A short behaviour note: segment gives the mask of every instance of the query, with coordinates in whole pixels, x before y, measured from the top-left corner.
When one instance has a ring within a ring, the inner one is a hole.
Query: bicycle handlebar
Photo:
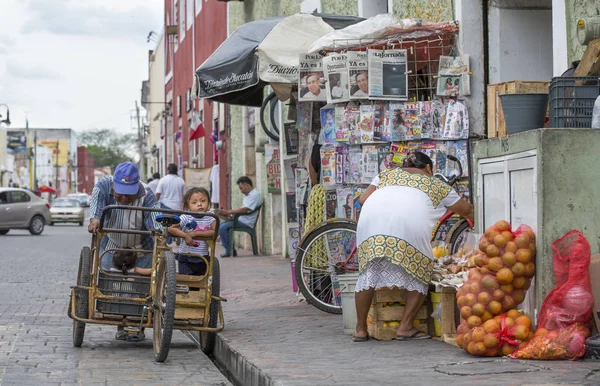
[[[448,159],[456,163],[457,163],[459,172],[457,176],[453,176],[450,178],[448,180],[449,185],[453,186],[456,182],[458,180],[462,177],[463,173],[463,168],[461,163],[459,159],[456,157],[452,155],[447,155],[447,159]]]

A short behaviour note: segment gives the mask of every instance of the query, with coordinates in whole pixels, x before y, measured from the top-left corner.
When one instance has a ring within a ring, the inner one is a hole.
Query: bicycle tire
[[[446,242],[449,247],[449,253],[452,255],[457,254],[460,246],[460,244],[456,242],[459,241],[461,236],[465,233],[471,231],[471,228],[468,223],[463,217],[457,223],[453,225],[451,229],[450,229],[446,238]]]
[[[91,251],[89,247],[83,247],[80,253],[80,259],[78,271],[77,285],[88,287],[90,284],[90,275]],[[89,304],[89,292],[85,290],[75,289],[75,308],[74,313],[77,317],[84,318],[88,318]],[[81,347],[84,337],[86,324],[75,320],[73,320],[73,347]]]
[[[279,141],[280,136],[272,133],[267,126],[264,118],[264,114],[267,104],[269,104],[272,99],[277,97],[276,93],[273,92],[267,96],[263,101],[262,105],[260,109],[260,123],[263,130],[267,136],[276,141]],[[274,121],[272,112],[275,108],[271,106],[271,123],[273,124]],[[273,128],[279,135],[279,130],[275,124]],[[277,104],[272,104],[275,105]]]
[[[217,332],[205,332],[199,332],[199,338],[201,349],[205,355],[210,355],[213,353],[215,347]],[[212,296],[220,296],[220,268],[218,259],[214,257],[212,281]],[[216,328],[219,316],[219,300],[212,299],[210,304],[209,315],[209,319],[206,327]]]
[[[157,275],[157,283],[155,305],[153,317],[153,349],[156,362],[164,362],[168,355],[172,336],[174,320],[176,297],[176,267],[174,255],[170,252],[165,252],[159,263],[160,264]],[[164,307],[163,304],[163,294],[164,296]]]
[[[307,236],[303,238],[298,248],[295,263],[295,275],[298,287],[308,303],[323,311],[334,314],[341,314],[342,310],[341,306],[327,304],[320,299],[308,288],[307,284],[304,280],[304,273],[303,268],[304,264],[304,260],[308,257],[306,252],[309,250],[314,241],[324,234],[334,231],[351,231],[356,233],[356,223],[350,222],[330,222],[319,226],[312,230]],[[331,276],[331,269],[328,274]]]

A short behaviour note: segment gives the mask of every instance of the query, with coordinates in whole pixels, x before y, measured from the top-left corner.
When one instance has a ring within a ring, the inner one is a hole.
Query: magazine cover
[[[326,88],[327,102],[332,103],[347,102],[349,99],[349,92],[347,60],[346,54],[340,54],[334,53],[323,58],[324,75],[327,81]]]
[[[348,183],[353,184],[357,184],[361,183],[362,177],[361,160],[363,157],[362,150],[358,147],[350,147],[348,156],[349,168],[349,179]]]
[[[330,186],[335,185],[335,163],[336,155],[335,147],[331,146],[324,146],[320,149],[321,157],[321,183],[325,186]]]
[[[296,123],[292,121],[284,123],[285,136],[286,146],[286,151],[287,155],[293,155],[298,154],[298,130],[296,130]]]
[[[341,187],[337,189],[337,211],[336,216],[339,218],[344,218],[351,219],[352,217],[353,195],[353,191],[352,187]]]
[[[391,133],[388,133],[388,125],[386,124],[387,110],[387,104],[381,103],[377,103],[373,105],[374,109],[373,130],[373,137],[375,141],[391,141]]]
[[[313,107],[313,103],[309,102],[298,102],[297,107],[296,129],[300,133],[307,133],[311,132],[312,115]]]
[[[420,116],[421,124],[421,139],[427,139],[431,138],[432,131],[431,112],[432,114],[431,105],[431,101],[424,101],[419,103]]]
[[[321,130],[319,136],[319,143],[322,145],[335,145],[337,141],[336,140],[336,132],[335,111],[335,107],[332,105],[327,105],[320,109],[320,114]]]
[[[348,126],[349,136],[349,143],[353,145],[361,143],[361,134],[359,126],[360,120],[360,107],[356,105],[352,104],[348,104],[346,108],[345,117]]]
[[[353,195],[354,199],[353,204],[353,219],[354,219],[358,220],[360,213],[360,206],[356,205],[358,201],[360,196],[366,191],[367,187],[368,186],[354,186],[353,189]]]
[[[288,223],[296,223],[298,220],[298,213],[296,205],[296,193],[294,192],[287,192],[286,195],[286,199],[287,219]]]
[[[336,127],[336,141],[344,143],[349,141],[350,137],[350,126],[346,118],[346,106],[342,105],[336,105],[335,108],[334,116]]]
[[[446,109],[447,105],[440,100],[437,99],[431,102],[431,139],[443,139],[443,134],[446,116]]]
[[[445,142],[445,154],[455,156],[461,163],[463,169],[463,173],[460,177],[468,177],[468,165],[467,144],[467,140],[460,140],[458,141],[449,141]],[[445,175],[449,176],[453,174],[458,174],[458,165],[454,162],[450,160],[446,160],[446,167],[444,171]]]
[[[421,142],[420,151],[428,156],[432,160],[433,164],[433,171],[434,173],[438,171],[437,167],[436,166],[437,152],[437,148],[436,143],[435,141],[426,140]]]
[[[350,87],[350,99],[368,99],[369,94],[368,81],[368,57],[366,52],[347,52],[349,85]]]
[[[298,100],[302,102],[305,101],[327,101],[325,86],[326,81],[323,70],[323,57],[318,54],[299,54],[299,70],[298,93]]]
[[[377,147],[378,157],[378,163],[379,167],[378,169],[379,173],[383,172],[392,166],[393,153],[390,152],[390,148],[389,144],[385,144]]]
[[[299,164],[307,168],[310,163],[312,152],[313,147],[315,143],[316,137],[313,133],[304,133],[299,136],[298,161]]]
[[[390,103],[388,106],[388,116],[387,120],[388,126],[388,130],[391,134],[391,141],[401,141],[406,131],[406,127],[404,126],[403,109],[403,103]]]
[[[408,100],[408,95],[407,53],[407,49],[390,49],[386,50],[368,49],[369,97],[373,99],[396,100]]]
[[[421,135],[420,107],[419,103],[404,103],[403,125],[406,127],[406,131],[404,133],[404,137],[400,139],[406,141],[412,141],[410,140],[420,139]]]
[[[470,191],[470,187],[468,179],[466,180],[460,181],[456,184],[455,188],[459,196],[469,202],[471,202]]]
[[[392,156],[392,165],[396,167],[401,167],[403,163],[404,158],[406,155],[408,151],[407,147],[402,143],[392,143],[390,146],[390,151],[393,155]]]
[[[437,84],[437,95],[442,96],[449,96],[453,97],[470,95],[469,59],[469,55],[463,55],[459,56],[440,56],[439,61],[439,68]]]
[[[448,153],[448,147],[447,142],[443,141],[438,141],[436,144],[436,158],[434,162],[436,167],[436,172],[440,173],[448,177],[448,169],[447,158],[446,154]]]
[[[296,203],[296,207],[301,207],[304,203],[308,187],[309,174],[307,170],[303,168],[295,168],[295,185],[296,187],[295,191]]]
[[[465,105],[460,102],[453,100],[451,100],[447,106],[444,130],[442,134],[443,139],[467,139],[469,136],[469,120],[468,111]]]
[[[360,139],[362,143],[369,143],[373,142],[373,128],[375,108],[374,105],[360,105],[360,119],[359,128],[361,135]]]
[[[336,146],[336,184],[340,185],[343,184],[348,183],[348,174],[349,176],[348,169],[347,161],[348,155],[348,145]]]
[[[327,219],[335,218],[336,216],[337,202],[337,193],[336,189],[327,189],[326,192],[326,215]]]
[[[363,184],[370,184],[374,178],[379,174],[378,154],[377,145],[363,145],[363,152],[362,173],[361,180]]]

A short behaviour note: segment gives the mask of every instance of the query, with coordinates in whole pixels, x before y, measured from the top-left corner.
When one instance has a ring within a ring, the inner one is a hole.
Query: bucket
[[[354,273],[347,273],[338,276],[338,280],[341,292],[341,302],[343,318],[344,333],[348,335],[353,335],[355,331],[357,320],[355,304],[355,287],[359,276],[358,272]]]
[[[547,109],[548,99],[548,94],[536,93],[530,93],[528,94],[507,94],[499,95],[506,125],[507,134],[512,134],[544,127]]]
[[[438,306],[441,302],[442,297],[441,293],[437,292],[431,292],[430,294],[431,298],[432,306],[433,311],[435,311]],[[441,322],[436,318],[432,318],[434,319],[435,335],[435,336],[440,337],[442,332],[442,327]]]

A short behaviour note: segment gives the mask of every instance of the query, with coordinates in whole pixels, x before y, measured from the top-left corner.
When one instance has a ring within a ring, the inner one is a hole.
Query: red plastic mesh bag
[[[589,267],[591,255],[590,245],[582,233],[574,229],[553,243],[553,264],[555,276],[555,287],[545,299],[542,305],[535,336],[527,346],[515,353],[512,357],[522,359],[538,359],[542,360],[557,359],[577,359],[585,354],[585,340],[590,334],[593,318],[592,314],[594,302],[589,272]]]

